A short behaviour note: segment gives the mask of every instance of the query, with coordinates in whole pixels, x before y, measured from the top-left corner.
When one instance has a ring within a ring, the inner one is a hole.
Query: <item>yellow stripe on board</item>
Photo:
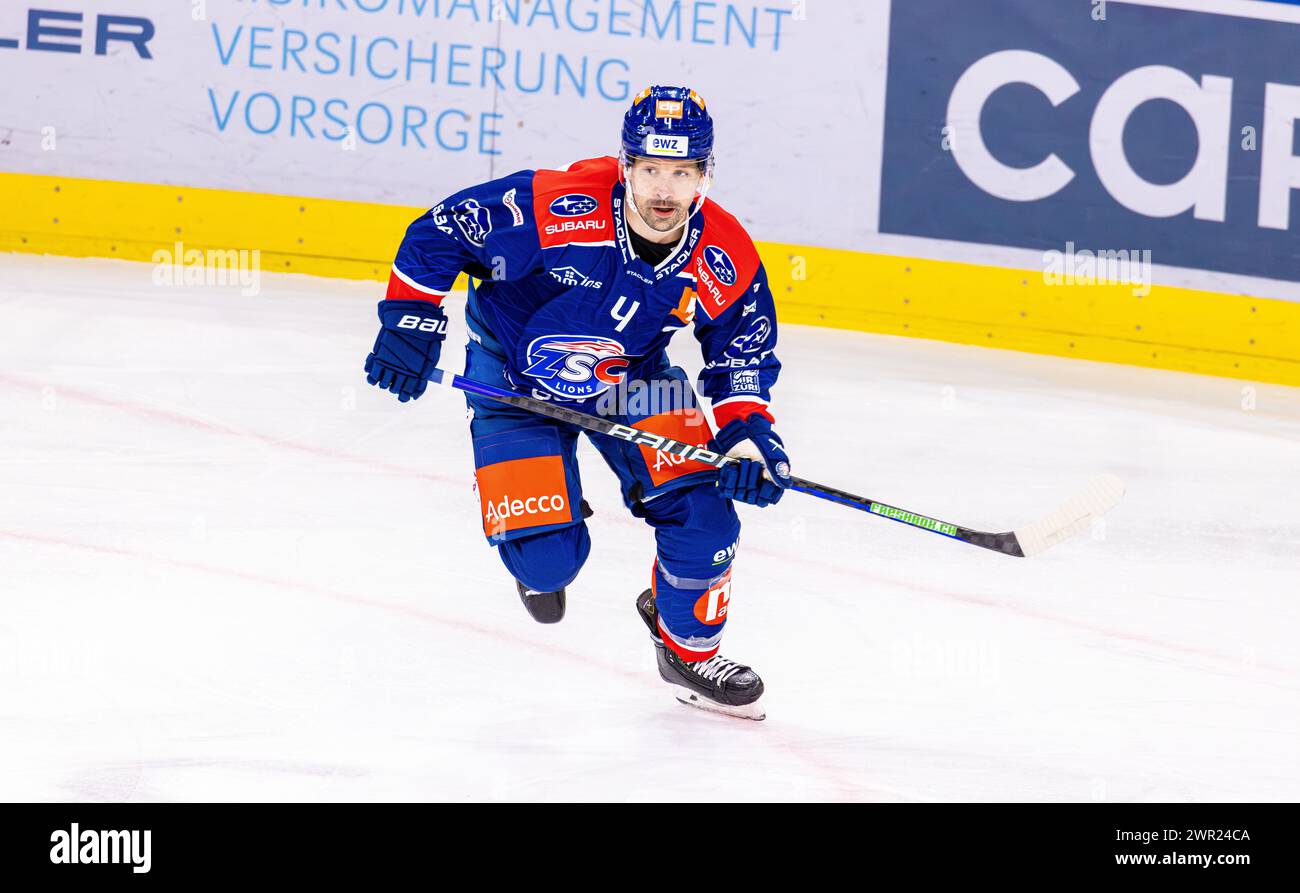
[[[1050,286],[1040,273],[944,261],[922,260],[822,248],[758,243],[783,321],[861,330],[1300,386],[1300,303],[1158,286],[1140,298],[1126,285]],[[405,227],[426,208],[34,175],[0,174],[6,213],[0,224],[0,250],[151,261],[157,249],[172,250],[178,240],[188,249],[261,249],[263,270],[384,281]]]
[[[151,261],[156,250],[173,251],[178,240],[188,249],[261,249],[264,271],[304,273],[328,277],[387,281],[392,260],[407,225],[427,209],[344,201],[184,187],[0,173],[0,190],[7,212],[0,222],[0,250]]]
[[[1145,297],[1135,296],[1131,285],[1062,286],[1045,284],[1042,271],[1027,271],[960,263],[857,253],[831,249],[760,245],[783,321],[836,327],[1300,386],[1300,303],[1155,285]]]

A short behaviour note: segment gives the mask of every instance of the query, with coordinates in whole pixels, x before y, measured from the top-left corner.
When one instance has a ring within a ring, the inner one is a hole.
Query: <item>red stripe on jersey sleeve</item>
[[[737,419],[745,419],[754,414],[760,415],[769,422],[775,424],[775,420],[762,403],[745,401],[735,401],[713,407],[714,419],[719,429]]]
[[[404,280],[394,271],[390,271],[390,277],[385,298],[387,300],[414,300],[425,301],[440,305],[444,295],[420,290]]]

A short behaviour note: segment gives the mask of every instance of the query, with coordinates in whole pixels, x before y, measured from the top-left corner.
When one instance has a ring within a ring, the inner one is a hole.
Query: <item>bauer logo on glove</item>
[[[364,368],[369,383],[391,391],[403,402],[419,398],[425,390],[428,377],[436,367],[447,331],[447,318],[441,306],[429,302],[383,300],[377,305],[381,328],[371,353],[367,357]]]
[[[400,329],[415,329],[422,332],[436,333],[445,336],[447,324],[446,318],[429,317],[425,318],[413,315],[402,316],[396,326]]]

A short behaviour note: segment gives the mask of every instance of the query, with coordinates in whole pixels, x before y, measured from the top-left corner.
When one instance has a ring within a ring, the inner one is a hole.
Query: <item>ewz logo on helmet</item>
[[[651,134],[646,137],[645,148],[646,153],[652,156],[686,158],[689,154],[689,138],[685,137],[655,135]]]

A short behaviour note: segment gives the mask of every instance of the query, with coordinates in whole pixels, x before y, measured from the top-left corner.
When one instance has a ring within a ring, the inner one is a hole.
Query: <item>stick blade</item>
[[[1091,479],[1085,489],[1053,513],[1014,531],[1015,536],[1025,557],[1036,555],[1061,542],[1087,531],[1094,521],[1112,509],[1125,494],[1125,483],[1118,477],[1111,474],[1102,474]]]

